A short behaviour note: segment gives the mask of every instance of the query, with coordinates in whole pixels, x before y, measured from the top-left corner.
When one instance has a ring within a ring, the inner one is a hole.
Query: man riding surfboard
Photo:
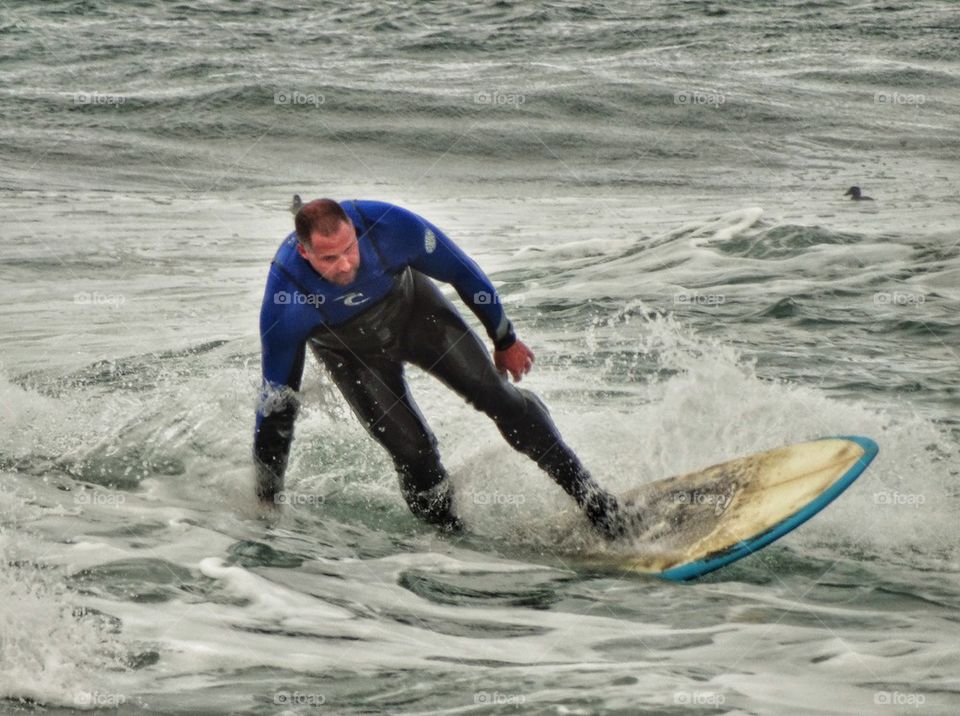
[[[295,231],[284,240],[271,264],[261,311],[263,390],[257,411],[254,444],[257,497],[272,504],[282,485],[299,405],[298,396],[307,345],[325,368],[369,434],[390,453],[399,477],[402,494],[414,515],[445,530],[458,531],[463,527],[453,508],[451,481],[441,463],[436,439],[409,393],[402,364],[411,363],[430,373],[494,421],[507,443],[532,459],[577,502],[597,530],[610,539],[622,532],[616,498],[601,488],[563,441],[543,402],[533,393],[510,384],[507,373],[517,382],[533,365],[534,353],[517,337],[492,284],[476,263],[432,223],[401,207],[380,201],[318,199],[302,205],[295,215]],[[493,360],[477,335],[430,279],[450,283],[484,326],[494,346]]]

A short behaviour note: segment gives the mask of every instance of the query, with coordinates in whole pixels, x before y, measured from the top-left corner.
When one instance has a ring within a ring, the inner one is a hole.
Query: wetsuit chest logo
[[[341,296],[335,299],[337,301],[342,301],[344,305],[350,307],[359,305],[369,300],[369,297],[364,296],[363,292],[351,292],[351,293]]]

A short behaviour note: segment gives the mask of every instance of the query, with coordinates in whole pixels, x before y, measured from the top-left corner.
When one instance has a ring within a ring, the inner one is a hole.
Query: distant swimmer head
[[[862,195],[860,186],[852,186],[845,192],[844,196],[850,196],[852,200],[857,201],[862,200],[866,200],[873,201],[872,197]]]
[[[290,206],[290,211],[292,214],[296,214],[304,204],[299,194],[294,194],[292,202]]]

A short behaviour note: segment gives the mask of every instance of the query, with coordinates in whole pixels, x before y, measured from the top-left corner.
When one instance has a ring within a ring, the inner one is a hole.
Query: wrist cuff
[[[517,338],[515,333],[511,326],[507,334],[499,339],[494,341],[494,346],[496,351],[502,351],[508,349],[516,342]]]

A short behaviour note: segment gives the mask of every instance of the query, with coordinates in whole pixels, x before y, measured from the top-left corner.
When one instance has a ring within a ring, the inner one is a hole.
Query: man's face
[[[342,222],[334,234],[327,236],[314,232],[311,237],[311,247],[306,247],[298,241],[297,250],[324,279],[341,286],[347,286],[355,280],[360,263],[360,256],[355,229],[350,223]]]

